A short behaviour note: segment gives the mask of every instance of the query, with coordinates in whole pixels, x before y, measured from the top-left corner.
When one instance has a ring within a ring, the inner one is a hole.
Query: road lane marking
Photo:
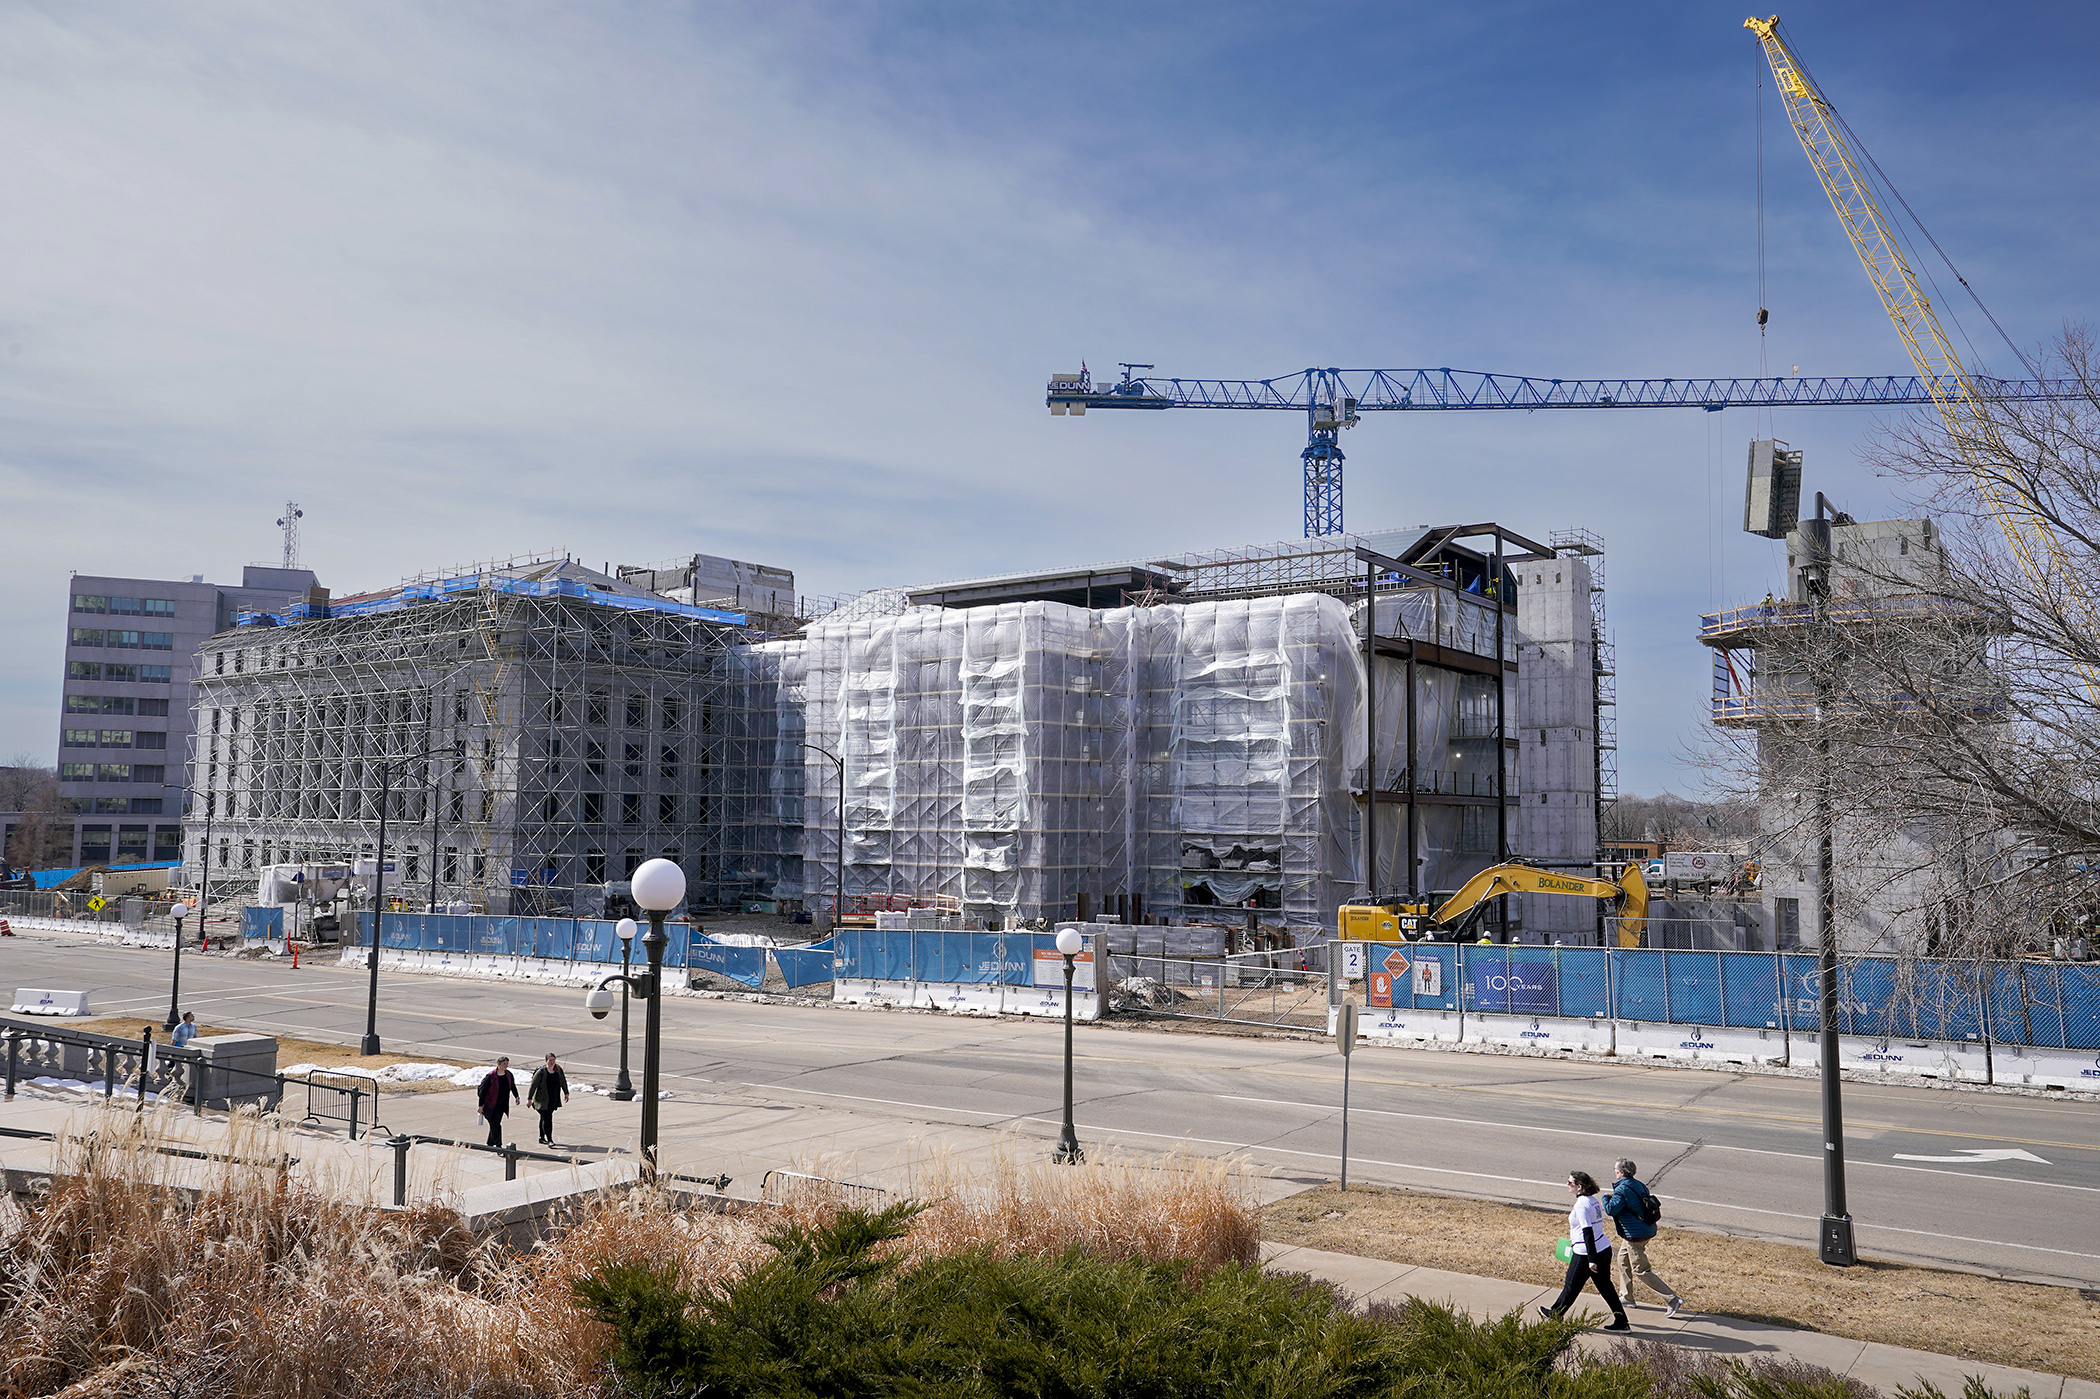
[[[2052,1164],[2038,1156],[2019,1149],[1995,1150],[1973,1149],[1960,1155],[1936,1156],[1895,1153],[1893,1159],[1898,1160],[1966,1164],[1979,1164],[2004,1160],[2022,1160],[2047,1165]]]

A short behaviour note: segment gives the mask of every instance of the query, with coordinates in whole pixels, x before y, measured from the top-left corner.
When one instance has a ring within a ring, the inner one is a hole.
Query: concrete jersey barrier
[[[35,988],[17,988],[12,1011],[19,1014],[73,1017],[89,1016],[88,992]]]

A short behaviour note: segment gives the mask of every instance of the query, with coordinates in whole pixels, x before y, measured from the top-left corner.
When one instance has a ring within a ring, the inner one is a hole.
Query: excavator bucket
[[[1645,943],[1649,894],[1639,861],[1629,861],[1625,871],[1618,883],[1622,893],[1618,914],[1618,942],[1621,947],[1640,947]]]

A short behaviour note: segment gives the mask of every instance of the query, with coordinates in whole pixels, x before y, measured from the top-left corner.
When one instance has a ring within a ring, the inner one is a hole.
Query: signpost
[[[1338,1049],[1344,1060],[1344,1088],[1342,1097],[1341,1166],[1340,1188],[1345,1192],[1347,1187],[1348,1133],[1348,1113],[1351,1057],[1358,1026],[1359,1007],[1352,1002],[1341,1005],[1338,1009],[1336,1032]]]

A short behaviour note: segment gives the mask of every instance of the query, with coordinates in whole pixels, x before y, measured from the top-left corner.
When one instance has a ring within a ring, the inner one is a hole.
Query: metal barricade
[[[761,1181],[760,1197],[768,1203],[785,1204],[797,1198],[837,1192],[849,1200],[866,1200],[869,1204],[878,1206],[890,1193],[884,1188],[860,1183],[830,1179],[807,1173],[781,1169],[766,1171]]]
[[[375,1081],[357,1079],[335,1083],[321,1082],[322,1074],[311,1073],[298,1080],[279,1075],[280,1085],[292,1082],[302,1082],[307,1090],[306,1110],[300,1125],[328,1122],[346,1122],[350,1140],[356,1141],[360,1134],[362,1099],[369,1095],[372,1099],[369,1122],[363,1127],[366,1134],[386,1131],[377,1114],[378,1093]],[[328,1075],[333,1078],[346,1079],[345,1075]],[[362,1086],[370,1081],[371,1087]]]

